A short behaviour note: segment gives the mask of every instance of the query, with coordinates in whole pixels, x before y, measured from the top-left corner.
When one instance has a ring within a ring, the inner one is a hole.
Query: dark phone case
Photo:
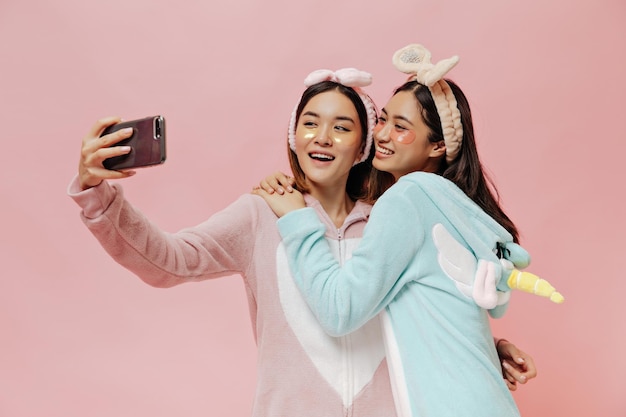
[[[111,126],[105,129],[101,136],[108,134],[127,127],[133,127],[133,132],[132,136],[111,146],[131,146],[131,151],[127,154],[109,158],[103,161],[103,166],[110,170],[118,170],[144,167],[162,164],[166,160],[165,123],[165,119],[161,116],[154,116],[141,119],[124,122]]]

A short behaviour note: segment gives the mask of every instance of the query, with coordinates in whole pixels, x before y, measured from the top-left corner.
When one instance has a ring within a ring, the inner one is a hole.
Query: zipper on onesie
[[[343,403],[348,405],[345,411],[345,417],[351,417],[353,414],[354,386],[354,370],[352,354],[352,339],[350,333],[341,337],[343,364],[345,379],[343,386]],[[339,265],[342,267],[345,262],[345,257],[346,251],[344,247],[344,241],[343,228],[336,229],[337,235],[338,259]]]

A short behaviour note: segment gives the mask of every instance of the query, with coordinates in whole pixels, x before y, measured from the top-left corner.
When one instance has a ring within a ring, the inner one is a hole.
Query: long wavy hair
[[[495,184],[485,171],[478,155],[469,103],[463,92],[454,82],[446,79],[456,99],[461,116],[461,121],[463,128],[462,144],[459,153],[450,164],[443,157],[436,173],[453,182],[469,197],[513,236],[515,242],[519,241],[519,233],[517,227],[499,205],[500,198]],[[432,143],[444,141],[440,118],[429,88],[415,81],[408,81],[394,91],[394,95],[400,92],[411,92],[416,99],[424,121],[430,130],[428,139]],[[369,188],[366,201],[373,203],[395,182],[394,177],[390,174],[373,168],[370,175]]]

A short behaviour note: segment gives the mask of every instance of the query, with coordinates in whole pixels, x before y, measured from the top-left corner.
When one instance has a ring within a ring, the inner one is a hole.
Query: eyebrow
[[[347,116],[340,116],[335,119],[337,120],[341,120],[348,121],[352,123],[355,123],[353,119]]]
[[[395,115],[391,118],[398,119],[404,121],[412,126],[414,126],[412,122],[407,118],[401,115]],[[384,113],[388,118],[389,116],[387,112],[386,109],[383,108],[380,113]]]
[[[355,124],[354,120],[350,117],[346,116],[339,116],[334,119],[337,120],[348,121],[354,124]],[[312,111],[307,111],[301,114],[303,115],[300,116],[305,116],[320,117],[320,115]]]

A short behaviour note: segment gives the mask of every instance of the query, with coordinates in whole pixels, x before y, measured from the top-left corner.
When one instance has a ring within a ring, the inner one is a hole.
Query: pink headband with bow
[[[323,69],[317,70],[312,72],[305,78],[304,83],[306,87],[325,81],[332,81],[351,88],[355,90],[361,99],[366,109],[367,115],[367,131],[365,145],[362,158],[354,164],[366,161],[370,152],[373,140],[373,132],[377,119],[377,115],[375,105],[369,96],[362,91],[360,87],[369,86],[372,81],[372,77],[369,73],[353,68],[345,68],[334,71]],[[295,151],[296,114],[299,103],[298,101],[292,113],[289,125],[288,134],[288,138],[290,149]]]

